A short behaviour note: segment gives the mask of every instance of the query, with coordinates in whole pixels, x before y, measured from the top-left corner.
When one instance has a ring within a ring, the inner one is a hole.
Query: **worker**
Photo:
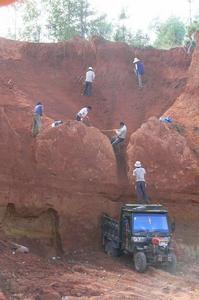
[[[76,118],[77,121],[83,121],[85,118],[90,119],[88,118],[88,114],[92,109],[92,107],[90,106],[88,106],[83,108],[77,113]]]
[[[43,106],[41,102],[38,102],[35,107],[34,109],[33,116],[33,124],[32,133],[33,137],[36,137],[39,132],[40,131],[42,126],[42,122],[43,110],[44,110]]]
[[[143,62],[139,61],[141,60],[137,58],[135,58],[133,62],[134,66],[134,71],[136,75],[138,80],[139,88],[143,88],[142,76],[144,75],[144,66]]]
[[[125,140],[127,133],[127,127],[124,122],[120,122],[120,128],[118,129],[114,129],[112,130],[116,132],[116,135],[112,138],[111,142],[112,146],[116,146],[115,145],[119,144]]]
[[[92,92],[92,84],[95,78],[95,74],[92,67],[89,67],[87,72],[86,73],[85,85],[84,94],[86,96],[91,96]]]
[[[172,123],[173,121],[174,120],[170,117],[168,116],[166,117],[160,117],[159,120],[160,122],[167,123]]]
[[[135,166],[135,168],[133,172],[133,176],[135,176],[136,180],[136,186],[135,184],[136,189],[137,199],[138,203],[145,203],[145,204],[149,203],[149,199],[146,191],[146,187],[145,176],[146,172],[142,165],[140,161],[136,161]]]
[[[55,121],[50,125],[54,128],[56,128],[62,125],[63,125],[64,122],[61,120],[57,120],[59,121]]]

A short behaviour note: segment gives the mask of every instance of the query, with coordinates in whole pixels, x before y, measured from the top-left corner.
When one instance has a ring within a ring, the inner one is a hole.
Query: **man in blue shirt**
[[[35,107],[34,109],[33,116],[33,124],[32,133],[33,137],[36,137],[40,130],[42,126],[42,120],[43,110],[43,106],[41,102],[38,102]]]
[[[143,88],[142,76],[144,75],[144,64],[139,60],[141,59],[135,58],[133,62],[134,66],[134,71],[138,79],[139,88]]]

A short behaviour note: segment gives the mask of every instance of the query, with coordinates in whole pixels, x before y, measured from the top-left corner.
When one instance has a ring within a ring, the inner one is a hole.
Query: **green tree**
[[[137,32],[133,33],[129,36],[129,41],[127,42],[135,47],[140,48],[144,48],[148,46],[149,46],[150,39],[148,35],[142,32],[142,30],[138,30]]]
[[[22,15],[22,25],[23,23],[22,29],[20,32],[20,38],[23,40],[36,42],[40,42],[41,38],[41,28],[42,30],[41,21],[41,12],[38,6],[37,1],[33,0],[29,0],[24,3]]]
[[[106,15],[102,15],[100,16],[95,18],[90,21],[89,26],[89,30],[88,35],[91,36],[101,36],[106,39],[111,39],[113,30],[113,26],[112,23],[107,21],[107,17]]]
[[[131,37],[131,32],[130,32],[125,24],[128,17],[126,13],[125,9],[122,9],[121,13],[120,13],[118,21],[118,25],[116,26],[116,30],[114,36],[114,40],[116,41],[123,42],[127,42],[129,41],[129,37]]]
[[[86,0],[44,0],[47,4],[48,10],[48,24],[49,36],[55,40],[61,41],[69,39],[76,35],[79,35],[85,38],[89,37],[93,35],[101,35],[106,38],[111,36],[112,29],[111,24],[107,20],[105,15],[97,16],[96,12],[91,7],[90,3]]]
[[[67,40],[78,34],[77,25],[76,26],[77,20],[76,12],[77,8],[77,1],[63,0],[45,0],[46,5],[48,13],[48,21],[47,28],[49,33],[49,37],[53,39],[53,40],[60,41]]]
[[[186,32],[184,23],[178,18],[176,17],[171,17],[164,22],[163,23],[157,22],[152,26],[154,30],[157,35],[157,37],[154,43],[154,46],[158,48],[168,49],[173,47],[182,45],[184,38]]]
[[[88,36],[90,24],[90,17],[94,15],[95,15],[95,11],[91,9],[90,3],[86,0],[77,0],[76,3],[76,10],[77,26],[77,30],[81,36],[81,37],[85,37]]]
[[[193,36],[199,29],[199,16],[198,16],[196,17],[195,17],[193,21],[187,28],[187,34],[189,37],[189,38],[193,37]]]

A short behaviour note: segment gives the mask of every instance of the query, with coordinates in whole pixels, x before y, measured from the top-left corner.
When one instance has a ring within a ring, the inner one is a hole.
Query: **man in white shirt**
[[[85,118],[90,119],[88,118],[88,114],[92,109],[92,107],[90,106],[88,106],[83,108],[77,113],[76,118],[77,121],[83,121]]]
[[[116,136],[113,137],[111,141],[112,146],[114,146],[124,141],[126,137],[127,133],[127,127],[124,122],[120,122],[120,128],[118,129],[114,129],[115,133],[116,131]]]
[[[95,78],[95,74],[92,67],[89,67],[87,72],[86,75],[85,84],[84,95],[87,96],[91,96],[92,92],[92,84]]]
[[[133,172],[133,176],[135,176],[136,180],[136,189],[137,199],[138,203],[142,203],[145,204],[149,203],[149,199],[146,191],[146,187],[145,176],[146,172],[142,165],[140,161],[138,161],[135,163],[135,167],[136,167]]]
[[[57,120],[59,121],[54,121],[51,125],[51,127],[56,128],[62,125],[63,125],[64,122],[61,120]]]

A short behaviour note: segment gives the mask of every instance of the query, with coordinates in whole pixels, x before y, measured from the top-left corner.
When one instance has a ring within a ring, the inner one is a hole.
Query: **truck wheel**
[[[172,252],[171,254],[170,252],[171,260],[168,264],[166,270],[171,273],[175,273],[176,272],[177,264],[177,259],[175,253]]]
[[[119,251],[118,249],[114,247],[113,243],[110,241],[106,241],[105,244],[105,251],[107,254],[108,255],[114,257],[120,256],[119,255]]]
[[[137,252],[136,254],[135,252],[134,259],[134,264],[136,271],[142,273],[146,271],[147,267],[147,261],[145,253],[141,252]]]

